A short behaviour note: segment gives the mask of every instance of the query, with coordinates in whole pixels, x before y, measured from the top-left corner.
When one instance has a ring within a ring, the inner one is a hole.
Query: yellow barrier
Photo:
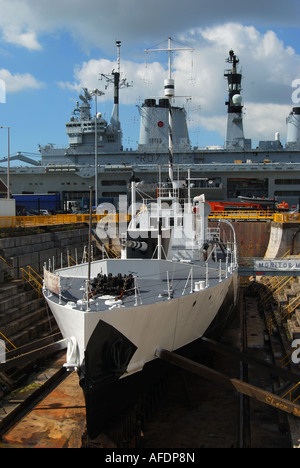
[[[16,216],[0,217],[0,228],[8,228],[29,227],[50,226],[67,224],[82,223],[89,223],[89,214],[56,214],[58,215],[34,216]],[[123,222],[127,222],[130,220],[130,216],[126,214],[92,214],[92,222],[96,223],[105,218],[105,221],[118,223]]]
[[[209,214],[209,219],[220,219],[218,218],[226,219],[230,219],[253,220],[258,220],[256,219],[264,220],[268,219],[272,221],[274,217],[274,213],[267,212],[261,211],[246,211],[240,210],[242,211],[214,211]]]
[[[274,221],[277,222],[282,223],[286,222],[291,223],[299,223],[300,221],[300,214],[298,213],[275,213],[274,216]]]
[[[89,223],[89,214],[56,214],[58,215],[34,216],[14,216],[0,217],[0,228],[36,227],[41,226],[45,226],[69,224]],[[280,223],[289,222],[300,223],[300,213],[272,213],[260,211],[215,211],[210,213],[209,219],[229,219],[252,220],[273,220]],[[126,214],[92,214],[92,222],[96,223],[105,218],[105,221],[118,223],[123,222],[127,223],[130,219],[130,215]]]
[[[214,211],[209,214],[209,219],[216,219],[220,218],[225,219],[238,219],[245,220],[245,219],[249,220],[253,219],[264,220],[272,220],[279,223],[300,223],[300,213],[273,213],[266,211],[223,211],[217,212],[219,211]]]

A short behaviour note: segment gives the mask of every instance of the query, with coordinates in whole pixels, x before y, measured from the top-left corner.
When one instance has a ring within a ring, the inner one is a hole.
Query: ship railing
[[[164,182],[166,183],[159,183],[157,189],[157,198],[178,198],[179,194],[179,188],[173,186],[172,183]]]
[[[196,279],[195,274],[195,269],[201,268],[201,267],[193,265],[190,269],[185,285],[181,294],[184,295],[189,286],[190,293],[196,292],[209,287],[210,281],[210,276],[213,271],[214,276],[217,272],[219,278],[219,282],[223,282],[223,279],[227,279],[229,274],[232,274],[234,270],[234,264],[228,261],[230,260],[226,256],[225,268],[221,268],[224,263],[220,258],[218,262],[217,261],[217,265],[214,269],[210,266],[208,261],[205,262],[205,273],[201,279]]]
[[[210,228],[209,226],[206,231],[206,237],[208,241],[215,241],[219,242],[220,240],[220,228],[218,227],[214,227]]]

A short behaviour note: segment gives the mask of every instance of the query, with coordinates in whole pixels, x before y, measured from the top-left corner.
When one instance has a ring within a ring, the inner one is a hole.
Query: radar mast
[[[173,132],[172,109],[172,100],[175,96],[175,85],[174,80],[172,77],[172,52],[187,50],[193,50],[193,48],[187,47],[179,47],[181,48],[172,47],[172,39],[170,36],[168,39],[168,47],[166,48],[145,49],[146,52],[168,52],[169,56],[168,63],[168,78],[164,80],[164,95],[168,98],[169,102],[169,178],[173,188],[174,188],[173,181],[174,181],[173,174]]]

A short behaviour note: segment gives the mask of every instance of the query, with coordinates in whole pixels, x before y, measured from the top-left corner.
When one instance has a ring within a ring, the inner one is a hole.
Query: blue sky
[[[98,81],[101,73],[109,74],[116,65],[116,40],[121,40],[121,72],[133,86],[122,91],[120,113],[124,147],[136,148],[139,134],[139,117],[138,106],[145,98],[161,94],[167,67],[167,55],[163,53],[145,53],[145,49],[164,44],[168,36],[184,45],[193,47],[194,51],[173,55],[173,74],[178,95],[191,96],[191,100],[180,98],[175,103],[186,107],[192,146],[223,145],[226,125],[226,83],[223,76],[228,51],[232,48],[239,57],[243,75],[244,122],[245,136],[256,142],[261,139],[273,139],[275,132],[279,131],[283,143],[285,139],[285,120],[291,108],[296,104],[292,102],[292,80],[300,79],[299,0],[222,1],[182,0],[84,0],[0,0],[0,78],[6,84],[6,103],[0,103],[0,126],[10,126],[12,155],[19,151],[39,158],[38,145],[52,143],[59,147],[68,145],[64,124],[70,117],[82,87],[104,89],[104,81]],[[98,101],[99,109],[109,121],[112,108],[113,91],[111,85]],[[5,129],[0,129],[0,158],[6,155],[7,136]]]

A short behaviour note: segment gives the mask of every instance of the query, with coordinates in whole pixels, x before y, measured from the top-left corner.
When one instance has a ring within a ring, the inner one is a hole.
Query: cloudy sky
[[[174,46],[194,49],[172,54],[172,71],[178,97],[176,104],[186,106],[192,144],[202,147],[208,145],[223,145],[226,126],[226,82],[223,75],[229,50],[233,49],[239,58],[243,76],[244,125],[245,135],[255,143],[262,139],[272,139],[278,130],[284,143],[286,135],[285,119],[300,94],[300,0],[209,0],[150,0],[17,0],[0,0],[0,125],[11,127],[11,153],[38,154],[38,145],[53,143],[58,147],[67,146],[68,142],[65,132],[65,122],[69,120],[82,87],[105,91],[105,95],[98,99],[98,108],[109,121],[112,108],[113,90],[111,84],[105,89],[105,81],[99,79],[102,74],[110,74],[117,66],[116,40],[121,41],[121,74],[132,86],[122,89],[120,115],[122,126],[124,147],[136,147],[139,134],[139,116],[138,107],[146,97],[159,96],[163,91],[163,81],[167,74],[168,57],[166,52],[145,52],[145,49],[165,47],[169,36],[174,40]],[[0,160],[6,151],[6,132],[0,129]]]

